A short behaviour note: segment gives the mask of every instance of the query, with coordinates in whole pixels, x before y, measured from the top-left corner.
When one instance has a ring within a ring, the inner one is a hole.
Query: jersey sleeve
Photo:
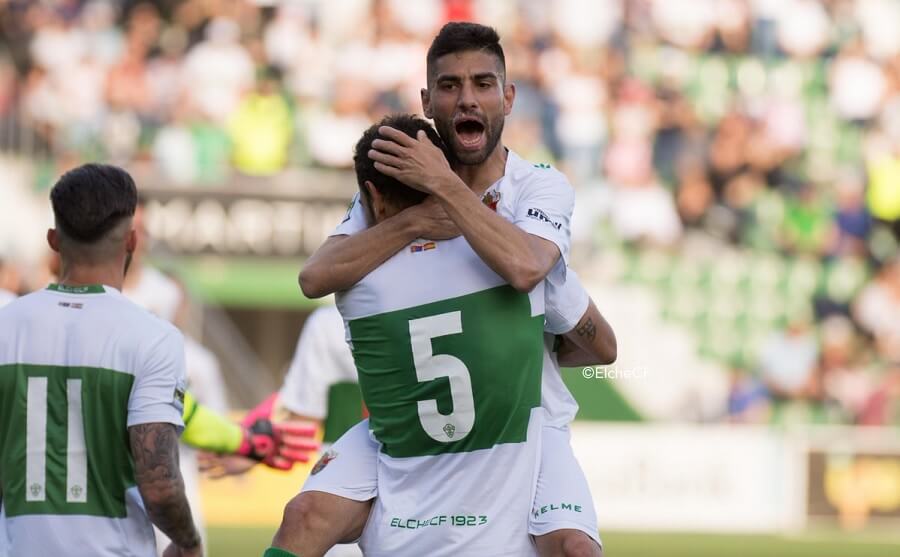
[[[556,335],[568,333],[578,324],[588,307],[590,298],[580,281],[577,275],[573,270],[569,269],[566,274],[564,282],[560,285],[554,284],[550,281],[546,281],[545,296],[545,331]]]
[[[328,236],[348,235],[352,235],[368,228],[368,220],[358,192],[354,196],[343,220]]]
[[[540,171],[542,175],[534,178],[527,183],[518,197],[514,210],[514,224],[526,232],[550,241],[558,247],[561,255],[560,260],[551,273],[555,282],[562,282],[565,276],[571,242],[571,231],[570,224],[574,206],[574,190],[562,174],[549,168]]]
[[[345,340],[343,320],[335,307],[324,307],[317,310],[310,316],[299,337],[296,349],[283,385],[279,393],[279,402],[286,409],[296,414],[320,420],[326,418],[328,395],[331,387],[337,383],[349,381],[357,382],[356,371],[351,351]]]
[[[144,356],[143,364],[136,374],[128,405],[128,427],[139,424],[159,422],[175,424],[179,429],[183,428],[182,414],[184,407],[184,398],[186,386],[185,373],[185,356],[183,336],[172,327],[157,341],[149,346]]]

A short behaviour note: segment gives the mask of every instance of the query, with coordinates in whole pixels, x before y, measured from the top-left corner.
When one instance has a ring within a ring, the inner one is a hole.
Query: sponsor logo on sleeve
[[[179,408],[183,410],[185,398],[187,387],[185,381],[178,381],[174,389],[173,396],[173,400]]]
[[[330,462],[337,458],[338,453],[333,450],[328,450],[322,455],[311,471],[311,475],[316,475],[327,467]]]
[[[554,221],[543,211],[537,208],[529,208],[527,212],[527,216],[534,219],[548,224],[560,231],[562,224]]]

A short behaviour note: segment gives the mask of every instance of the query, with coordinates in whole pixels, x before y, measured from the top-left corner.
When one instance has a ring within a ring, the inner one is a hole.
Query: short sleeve
[[[332,386],[340,382],[357,381],[356,370],[351,351],[345,340],[343,320],[336,308],[329,306],[318,309],[310,316],[299,337],[296,349],[279,395],[280,404],[287,410],[300,415],[317,419],[325,419],[327,412],[327,401],[329,392]]]
[[[343,220],[328,236],[348,235],[352,235],[368,228],[368,220],[362,203],[360,199],[360,194],[357,192],[354,196]]]
[[[565,334],[575,328],[587,309],[590,298],[580,281],[577,275],[573,270],[569,269],[563,283],[559,285],[554,284],[550,281],[546,281],[545,296],[545,331],[552,334]]]
[[[559,270],[554,269],[554,273],[565,277],[565,267],[568,263],[571,240],[570,224],[574,206],[574,190],[562,174],[550,168],[542,168],[537,171],[543,174],[532,178],[519,195],[514,208],[514,224],[528,233],[542,238],[554,243],[560,251],[562,265],[558,265]]]
[[[136,373],[128,405],[128,427],[139,424],[160,422],[175,424],[179,429],[183,427],[184,394],[186,389],[184,340],[180,333],[174,327],[169,330],[156,342],[148,347],[142,365]]]

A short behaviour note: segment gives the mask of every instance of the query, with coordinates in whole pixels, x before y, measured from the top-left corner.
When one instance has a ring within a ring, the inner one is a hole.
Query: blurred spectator
[[[886,138],[880,136],[872,140],[867,159],[867,168],[869,176],[869,183],[867,199],[869,210],[873,217],[890,227],[895,237],[900,241],[900,140],[892,146]]]
[[[730,384],[727,407],[728,406],[729,421],[735,423],[756,424],[768,422],[770,411],[770,401],[766,387],[763,382],[756,378],[751,376],[742,367],[734,367],[730,373]]]
[[[855,301],[853,308],[853,317],[862,328],[875,337],[876,344],[885,355],[890,355],[900,361],[900,258],[896,258],[884,265],[871,283],[864,287]]]
[[[900,365],[895,364],[888,369],[878,387],[867,401],[860,415],[859,424],[873,426],[900,426]]]
[[[834,255],[864,255],[866,251],[866,240],[871,232],[872,224],[870,215],[865,205],[864,186],[863,180],[859,173],[851,170],[844,170],[836,183],[836,198],[832,229],[829,241],[829,254]]]
[[[270,176],[283,169],[286,164],[293,131],[291,110],[281,93],[278,73],[274,69],[260,70],[255,89],[247,93],[228,122],[228,126],[233,152],[233,158],[236,169],[248,175],[259,176]]]
[[[336,79],[333,103],[328,107],[321,107],[309,114],[306,130],[306,143],[309,147],[313,160],[322,165],[349,169],[352,165],[352,146],[359,136],[372,123],[367,111],[372,99],[372,92],[365,82],[346,76],[340,76]]]
[[[811,326],[810,319],[808,315],[796,315],[790,321],[786,329],[772,334],[762,345],[759,356],[760,375],[764,383],[775,398],[779,400],[801,399],[810,399],[818,396],[819,388],[816,372],[819,350],[815,333]]]
[[[840,117],[850,121],[865,122],[875,117],[883,98],[887,85],[883,71],[880,66],[865,56],[864,47],[860,41],[850,42],[843,48],[833,63],[831,74],[831,101]]]
[[[802,184],[797,192],[787,198],[785,218],[783,229],[783,240],[785,248],[794,252],[818,254],[823,252],[830,228],[831,218],[829,209],[811,184]]]
[[[190,77],[189,90],[193,101],[203,114],[218,123],[224,123],[237,106],[242,93],[251,88],[254,82],[254,64],[249,52],[240,42],[240,27],[234,21],[224,18],[216,18],[207,25],[205,40],[190,49],[184,61],[184,74]]]
[[[873,380],[858,358],[858,343],[852,322],[844,316],[831,316],[821,324],[821,353],[820,362],[824,392],[827,397],[837,403],[845,420],[849,422],[855,422],[873,391]]]

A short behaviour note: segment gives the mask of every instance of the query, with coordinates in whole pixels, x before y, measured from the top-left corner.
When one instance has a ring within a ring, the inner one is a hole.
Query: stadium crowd
[[[712,252],[773,253],[786,260],[809,259],[824,265],[856,264],[865,269],[866,278],[838,297],[827,290],[810,295],[808,311],[791,311],[750,357],[735,359],[729,417],[735,421],[791,420],[791,410],[802,406],[801,421],[873,424],[900,423],[900,38],[900,2],[892,0],[510,0],[373,0],[256,2],[233,0],[129,2],[61,0],[36,1],[0,1],[0,23],[6,42],[0,46],[0,147],[52,162],[46,177],[86,160],[152,165],[166,181],[185,187],[221,186],[234,174],[270,178],[290,166],[351,167],[352,146],[362,130],[388,112],[418,112],[427,43],[445,20],[472,19],[496,26],[504,39],[510,77],[517,85],[516,105],[505,131],[505,140],[527,160],[557,164],[576,186],[586,240],[597,242],[595,229],[609,230],[622,250],[659,250],[689,258],[697,238]]]

